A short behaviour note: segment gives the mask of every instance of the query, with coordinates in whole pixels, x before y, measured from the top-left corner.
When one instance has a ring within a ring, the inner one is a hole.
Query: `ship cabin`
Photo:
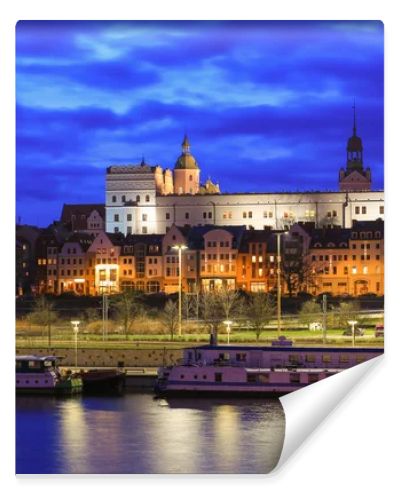
[[[16,373],[43,373],[49,371],[58,371],[59,361],[63,358],[59,356],[38,356],[30,355],[28,356],[16,356]]]
[[[383,349],[379,348],[320,347],[295,347],[287,345],[276,345],[265,347],[225,345],[207,345],[199,347],[188,348],[184,350],[184,364],[189,365],[193,364],[203,366],[240,366],[248,368],[264,368],[277,369],[281,368],[294,369],[346,369],[364,362],[383,354]]]

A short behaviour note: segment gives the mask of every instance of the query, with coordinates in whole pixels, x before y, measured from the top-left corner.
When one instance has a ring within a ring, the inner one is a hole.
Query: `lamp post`
[[[178,250],[179,281],[178,288],[178,335],[181,336],[182,328],[182,251],[188,248],[183,244],[178,244],[171,247],[175,250]]]
[[[278,338],[281,333],[281,238],[282,234],[287,234],[287,231],[277,232],[277,322]]]
[[[78,363],[78,336],[80,321],[76,320],[72,321],[71,320],[72,327],[73,325],[73,329],[75,336],[75,366],[77,369]]]
[[[230,320],[226,320],[223,322],[226,326],[226,328],[228,339],[228,344],[230,343],[230,339],[231,325],[234,323]]]
[[[355,320],[349,320],[348,323],[351,326],[352,330],[352,343],[353,349],[355,346],[355,325],[359,322]]]

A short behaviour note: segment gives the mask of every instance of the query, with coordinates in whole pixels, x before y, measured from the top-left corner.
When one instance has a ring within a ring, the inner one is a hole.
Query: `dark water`
[[[278,400],[254,399],[209,399],[205,398],[165,400],[154,400],[152,394],[129,393],[120,398],[104,397],[86,397],[61,398],[26,396],[18,396],[16,412],[16,473],[255,473],[268,473],[278,462],[283,443],[285,423],[283,410]]]

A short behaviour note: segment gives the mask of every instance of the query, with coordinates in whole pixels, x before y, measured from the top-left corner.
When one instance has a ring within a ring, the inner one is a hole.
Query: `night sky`
[[[17,213],[23,223],[44,226],[59,218],[63,203],[104,203],[105,168],[112,164],[137,164],[144,157],[148,164],[172,168],[180,152],[184,133],[188,132],[192,152],[201,167],[203,183],[208,177],[219,182],[223,192],[257,192],[338,189],[338,169],[345,164],[347,139],[352,134],[354,97],[357,111],[357,131],[363,140],[365,165],[372,167],[373,189],[383,189],[383,25],[379,22],[61,22],[30,22],[19,22],[16,29],[17,113]]]

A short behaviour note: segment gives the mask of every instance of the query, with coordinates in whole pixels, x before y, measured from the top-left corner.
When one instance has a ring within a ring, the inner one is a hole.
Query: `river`
[[[90,474],[139,473],[267,473],[274,468],[279,459],[284,439],[285,421],[283,409],[278,399],[181,398],[173,400],[155,399],[151,393],[127,393],[121,397],[78,396],[66,398],[27,396],[18,396],[16,403],[16,470],[18,474],[86,473]]]

